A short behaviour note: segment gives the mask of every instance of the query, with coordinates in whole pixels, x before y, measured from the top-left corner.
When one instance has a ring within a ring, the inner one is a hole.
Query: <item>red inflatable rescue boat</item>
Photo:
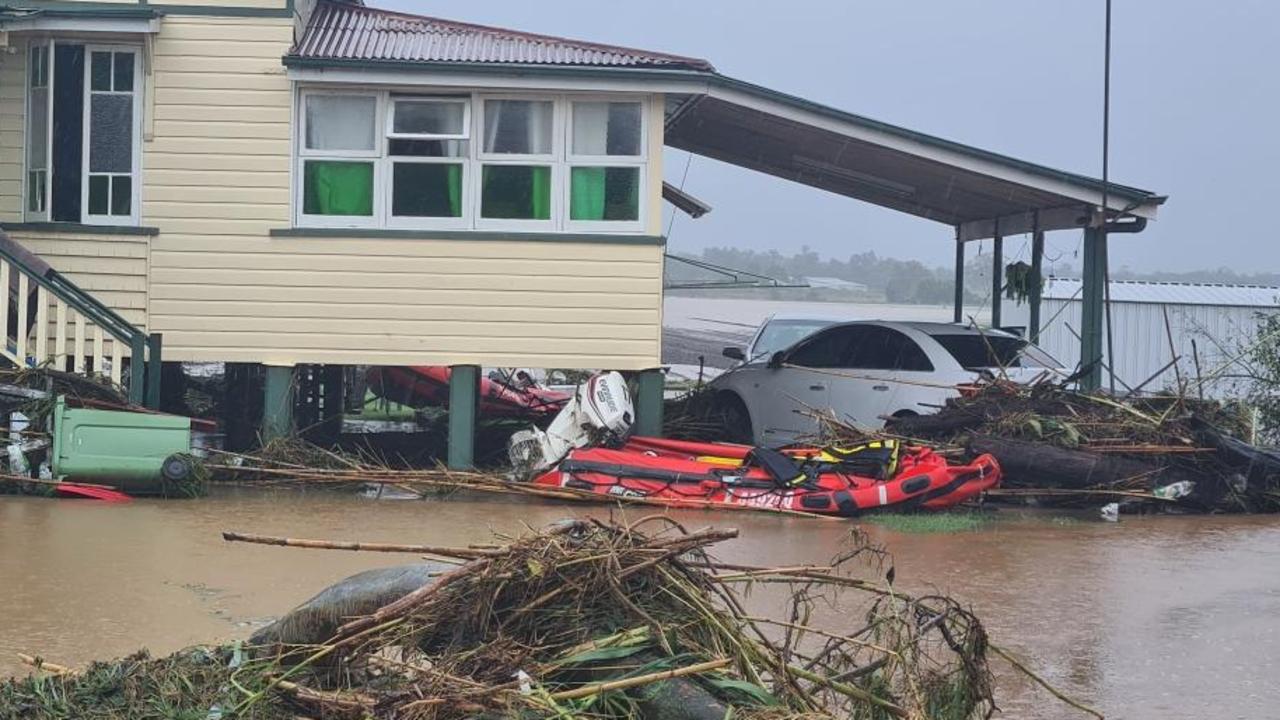
[[[779,450],[721,443],[704,443],[634,437],[619,449],[589,448],[574,450],[553,468],[534,478],[534,484],[583,490],[605,495],[652,498],[674,507],[706,507],[719,504],[752,506],[849,517],[876,510],[940,510],[968,501],[1000,483],[1000,469],[994,457],[984,454],[967,464],[954,465],[928,448],[903,445],[890,439],[849,448],[798,448]]]

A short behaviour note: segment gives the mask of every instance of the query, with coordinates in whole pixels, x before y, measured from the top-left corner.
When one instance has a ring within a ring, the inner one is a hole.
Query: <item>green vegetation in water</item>
[[[231,706],[241,699],[230,682],[235,672],[231,667],[233,648],[193,647],[168,657],[153,659],[145,651],[111,662],[95,662],[82,672],[63,675],[47,675],[39,672],[27,678],[15,678],[0,683],[0,720],[204,720],[219,716],[216,709]],[[267,697],[238,718],[258,720],[287,720],[297,715],[274,697]],[[242,679],[256,690],[265,684],[262,676],[250,675]]]
[[[975,512],[942,512],[923,514],[881,513],[867,517],[867,521],[897,532],[910,533],[942,533],[961,532],[978,530],[990,524],[992,520],[988,515]]]

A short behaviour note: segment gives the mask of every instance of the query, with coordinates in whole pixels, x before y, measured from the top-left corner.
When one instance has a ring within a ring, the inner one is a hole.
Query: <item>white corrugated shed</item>
[[[1215,380],[1203,383],[1206,396],[1221,398],[1238,397],[1248,390],[1232,362],[1254,341],[1260,313],[1280,313],[1280,287],[1160,282],[1112,281],[1111,286],[1111,318],[1118,391],[1147,382],[1142,391],[1155,392],[1175,387],[1179,372],[1184,379],[1215,376]],[[1081,280],[1049,277],[1043,294],[1040,345],[1070,368],[1079,363],[1079,344]],[[1008,325],[1026,325],[1030,310],[1025,303],[1007,309]],[[1179,359],[1176,366],[1160,372],[1176,355]],[[1198,354],[1200,370],[1195,369]]]

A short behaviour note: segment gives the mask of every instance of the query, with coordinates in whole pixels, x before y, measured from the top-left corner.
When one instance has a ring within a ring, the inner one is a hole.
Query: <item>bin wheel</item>
[[[165,459],[161,469],[161,475],[167,482],[178,483],[190,480],[194,473],[194,464],[189,456],[178,454],[174,454]]]

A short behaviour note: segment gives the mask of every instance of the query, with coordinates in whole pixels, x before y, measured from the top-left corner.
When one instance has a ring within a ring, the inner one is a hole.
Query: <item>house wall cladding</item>
[[[292,43],[292,19],[259,17],[232,18],[168,15],[153,45],[152,75],[144,103],[141,224],[159,229],[157,236],[77,236],[31,233],[15,236],[89,291],[103,287],[102,300],[165,336],[165,359],[280,363],[445,364],[636,369],[657,366],[660,357],[663,248],[657,244],[630,244],[579,238],[524,240],[479,239],[459,231],[456,238],[307,237],[271,236],[270,230],[290,227],[291,89],[280,59]],[[0,189],[21,188],[23,52],[0,60]],[[94,263],[109,257],[134,280],[137,290],[108,290]],[[20,194],[3,193],[0,221],[20,221]],[[654,151],[652,196],[660,192],[661,136]],[[126,251],[134,264],[117,262]]]

